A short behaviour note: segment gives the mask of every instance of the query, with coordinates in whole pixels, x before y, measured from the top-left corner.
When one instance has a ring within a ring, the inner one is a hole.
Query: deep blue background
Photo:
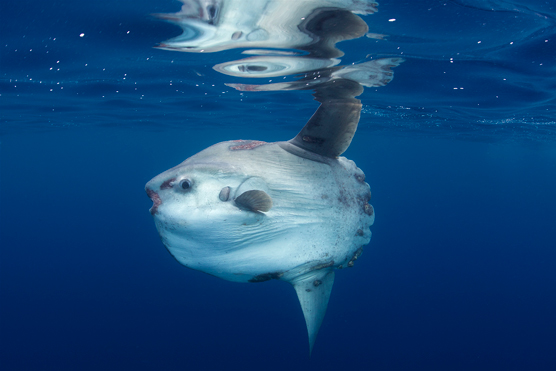
[[[148,179],[217,141],[233,139],[285,140],[293,137],[317,107],[307,92],[237,93],[222,84],[234,80],[211,71],[211,65],[239,55],[235,51],[199,56],[151,49],[152,45],[179,33],[175,27],[150,18],[147,14],[178,10],[177,2],[122,1],[90,3],[29,1],[2,5],[0,171],[0,369],[5,370],[237,369],[242,370],[324,369],[429,370],[554,370],[556,366],[556,153],[554,100],[556,65],[553,52],[554,8],[547,2],[488,3],[498,11],[477,10],[477,2],[422,2],[382,2],[376,15],[366,17],[372,31],[392,34],[390,41],[361,40],[346,46],[346,63],[359,60],[367,53],[394,57],[398,46],[405,48],[407,61],[396,69],[394,81],[384,88],[368,89],[362,97],[364,108],[359,130],[347,153],[367,175],[377,216],[371,242],[354,268],[338,272],[328,311],[310,359],[304,320],[294,292],[287,283],[236,284],[183,268],[166,252],[157,235],[143,188]],[[492,42],[492,49],[476,51],[476,37]],[[459,53],[467,56],[459,63],[448,62]],[[515,40],[511,48],[500,46]]]

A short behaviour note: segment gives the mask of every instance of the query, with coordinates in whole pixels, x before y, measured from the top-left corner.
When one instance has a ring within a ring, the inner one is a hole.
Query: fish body
[[[349,146],[358,124],[361,108],[360,102],[353,98],[326,99],[297,136],[289,141],[270,143],[254,140],[240,140],[218,143],[190,157],[180,164],[160,174],[147,183],[146,192],[154,203],[150,210],[162,242],[177,261],[187,267],[231,281],[256,283],[274,279],[288,282],[294,287],[305,317],[311,351],[325,314],[333,284],[335,270],[353,266],[371,237],[370,227],[374,221],[374,211],[369,202],[371,193],[364,174],[352,161],[340,156]],[[360,91],[361,87],[355,83],[337,82],[336,87],[345,87],[340,91]]]
[[[311,153],[300,156],[287,150],[294,145],[286,142],[268,143],[257,141],[229,141],[216,144],[189,158],[179,165],[157,176],[147,184],[147,190],[152,196],[154,191],[160,202],[152,211],[161,239],[171,254],[183,265],[230,281],[243,282],[259,282],[274,278],[288,281],[306,272],[325,266],[330,269],[346,267],[358,250],[369,242],[371,236],[370,227],[374,220],[374,213],[368,202],[370,198],[370,187],[364,180],[364,174],[353,162],[343,157],[332,159]],[[272,205],[266,212],[250,206],[258,197],[244,205],[236,200],[248,191],[260,191],[267,195]],[[222,201],[221,192],[228,192],[228,196]],[[179,185],[189,181],[187,190]]]

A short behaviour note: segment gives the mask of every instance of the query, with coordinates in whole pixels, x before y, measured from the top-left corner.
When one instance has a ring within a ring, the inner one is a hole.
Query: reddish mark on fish
[[[230,148],[228,149],[232,151],[239,150],[250,150],[260,146],[266,144],[266,142],[253,140],[254,141],[246,140],[235,140],[232,142],[240,143],[242,144],[240,144],[228,147]]]
[[[161,190],[168,189],[172,188],[173,184],[173,182],[177,179],[175,178],[171,178],[162,183],[160,187]]]
[[[162,202],[159,195],[154,191],[151,189],[146,189],[146,192],[149,198],[153,201],[153,205],[149,210],[152,216],[153,215],[157,212],[157,210],[158,208]]]

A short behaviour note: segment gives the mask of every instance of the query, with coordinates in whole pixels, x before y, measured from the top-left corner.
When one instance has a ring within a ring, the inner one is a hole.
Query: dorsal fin
[[[270,196],[265,192],[261,190],[250,190],[245,192],[240,195],[234,200],[236,205],[241,209],[244,210],[256,212],[265,212],[269,211],[272,207],[272,200]]]
[[[344,152],[349,146],[357,128],[360,116],[362,106],[359,100],[355,99],[348,99],[344,100],[332,100],[323,102],[297,136],[288,142],[309,151],[330,158],[336,158]]]
[[[334,159],[343,153],[349,146],[357,128],[362,106],[360,100],[354,98],[363,93],[363,87],[357,81],[340,78],[331,80],[318,86],[313,95],[317,101],[322,103],[297,136],[288,142],[309,152]]]
[[[322,269],[305,274],[291,282],[296,292],[303,311],[306,323],[308,334],[310,349],[311,354],[313,346],[320,327],[326,312],[328,303],[334,280],[334,271],[327,269]]]

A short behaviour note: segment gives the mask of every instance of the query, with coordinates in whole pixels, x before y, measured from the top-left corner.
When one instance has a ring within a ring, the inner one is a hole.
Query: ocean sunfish
[[[353,266],[371,237],[370,227],[374,221],[374,209],[369,203],[371,193],[364,174],[352,161],[340,156],[349,146],[358,124],[361,108],[360,100],[354,99],[342,99],[324,102],[296,137],[288,141],[270,143],[254,140],[237,140],[218,143],[198,153],[150,180],[146,186],[146,192],[153,202],[151,212],[162,242],[177,261],[187,267],[235,282],[261,282],[273,279],[289,282],[295,289],[305,317],[311,351],[326,310],[334,279],[334,270]]]

